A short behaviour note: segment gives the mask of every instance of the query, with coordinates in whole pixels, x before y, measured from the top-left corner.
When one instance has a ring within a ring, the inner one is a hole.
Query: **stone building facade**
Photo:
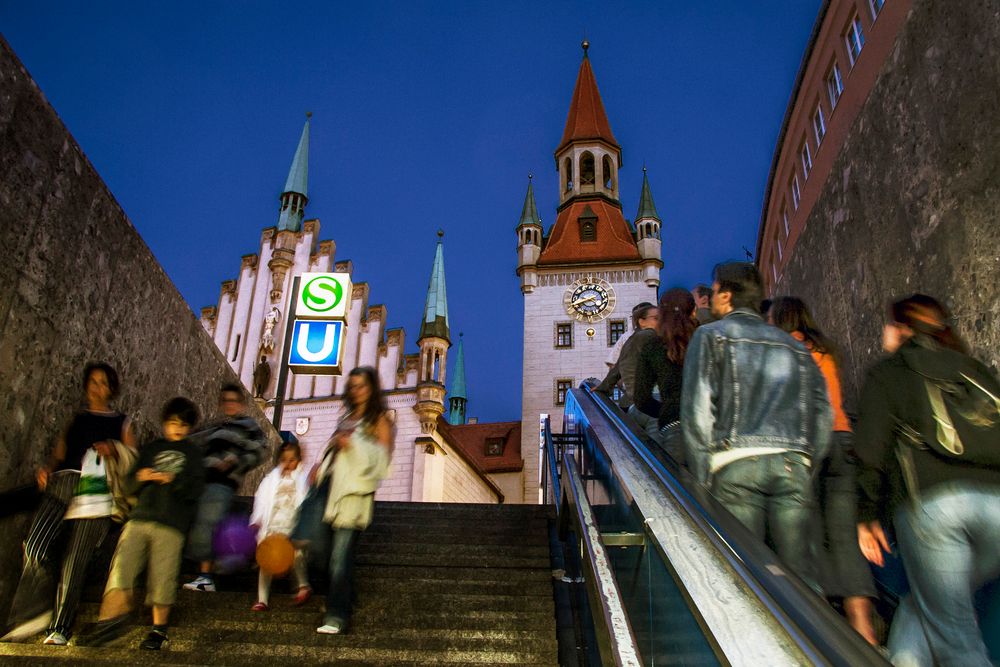
[[[343,414],[343,400],[348,372],[361,365],[375,368],[397,429],[391,477],[382,484],[376,496],[378,500],[493,503],[507,500],[486,471],[462,449],[466,442],[459,442],[437,427],[445,406],[448,349],[451,345],[442,241],[437,242],[416,355],[405,353],[406,334],[402,328],[388,328],[388,308],[373,301],[369,288],[351,262],[335,260],[336,243],[320,238],[320,220],[304,218],[308,197],[309,118],[306,120],[280,202],[277,225],[262,231],[257,253],[243,256],[237,278],[222,283],[218,304],[202,309],[200,322],[246,386],[251,388],[268,415],[272,415],[293,277],[309,272],[340,272],[352,275],[353,291],[346,322],[342,376],[289,375],[280,428],[295,433],[302,447],[306,466],[317,462]]]
[[[952,308],[958,329],[981,359],[995,367],[1000,363],[1000,260],[1000,125],[996,122],[997,92],[1000,88],[1000,11],[994,1],[944,3],[931,0],[885,0],[875,25],[886,19],[899,24],[864,99],[841,140],[829,146],[829,174],[815,185],[814,199],[791,251],[787,252],[775,293],[799,295],[811,306],[821,325],[840,346],[846,399],[856,398],[867,367],[880,355],[880,335],[890,298],[920,291],[941,299]],[[766,249],[771,231],[767,200],[757,248]],[[761,268],[767,273],[767,250],[760,254]]]
[[[116,368],[121,378],[121,395],[114,405],[131,418],[140,443],[160,434],[160,410],[168,399],[181,394],[195,400],[205,417],[214,416],[220,386],[237,379],[82,150],[4,39],[0,36],[0,286],[0,435],[0,491],[32,482],[62,430],[83,401],[81,372],[88,361],[106,360]],[[0,519],[0,610],[5,614],[20,572],[23,540],[31,513]],[[274,443],[279,438],[261,413],[252,408]]]
[[[560,197],[555,222],[546,233],[540,219],[530,183],[517,229],[518,274],[524,301],[523,373],[521,447],[524,463],[524,495],[527,502],[538,502],[539,472],[539,415],[549,414],[554,431],[562,428],[562,407],[567,390],[590,378],[601,378],[606,374],[608,354],[619,337],[629,335],[631,307],[642,302],[656,302],[661,260],[660,222],[644,172],[639,209],[632,224],[623,217],[618,174],[622,166],[621,148],[613,135],[599,92],[584,41],[584,56],[579,70],[562,139],[554,153]]]

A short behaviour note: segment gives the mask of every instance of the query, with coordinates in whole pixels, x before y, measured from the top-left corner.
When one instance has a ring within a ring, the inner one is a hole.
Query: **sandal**
[[[294,603],[296,606],[300,606],[306,603],[311,597],[312,593],[312,589],[308,586],[304,586],[299,589],[294,599]]]
[[[252,611],[259,612],[265,612],[269,610],[269,607],[267,603],[261,601],[257,601],[251,608]]]

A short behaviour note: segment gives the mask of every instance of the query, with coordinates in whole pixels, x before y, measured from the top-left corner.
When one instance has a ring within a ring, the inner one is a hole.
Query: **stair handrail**
[[[791,639],[814,664],[826,664],[846,667],[883,666],[888,664],[882,656],[871,647],[801,580],[786,572],[776,573],[769,568],[768,561],[774,561],[773,552],[755,537],[683,469],[669,470],[649,452],[634,428],[626,423],[624,413],[609,399],[593,391],[589,385],[583,384],[579,390],[572,390],[575,399],[584,394],[593,402],[615,428],[695,526],[702,531],[745,584],[769,610]],[[659,549],[663,549],[654,536],[650,536],[651,542]]]
[[[585,568],[584,578],[592,610],[601,610],[592,614],[596,633],[597,642],[603,665],[614,665],[618,667],[641,667],[642,663],[635,635],[631,626],[610,560],[602,540],[601,533],[578,472],[574,453],[562,452],[562,472],[565,476],[558,507],[561,539],[565,540],[568,536],[570,520],[580,543],[581,561]],[[552,438],[546,438],[546,444],[551,446]]]

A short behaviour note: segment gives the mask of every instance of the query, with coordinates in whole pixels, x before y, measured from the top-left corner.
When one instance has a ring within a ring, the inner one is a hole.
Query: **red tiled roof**
[[[617,147],[618,144],[612,132],[588,57],[584,57],[580,67],[563,135],[557,152],[571,141],[585,139],[601,139]]]
[[[449,423],[441,416],[438,420],[438,430],[452,445],[460,448],[467,458],[471,459],[483,472],[490,473],[519,472],[524,467],[521,455],[521,422],[498,422],[460,425],[456,426]],[[486,456],[486,438],[505,438],[501,456]]]
[[[640,256],[629,226],[623,216],[620,208],[602,199],[578,200],[559,213],[538,261],[538,265],[631,260],[639,260]],[[596,241],[581,242],[577,221],[584,213],[588,206],[596,217]]]

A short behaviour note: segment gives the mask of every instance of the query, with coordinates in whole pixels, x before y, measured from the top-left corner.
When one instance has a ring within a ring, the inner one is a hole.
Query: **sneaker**
[[[96,622],[88,627],[76,640],[76,645],[95,647],[103,646],[120,637],[127,631],[130,621],[130,614],[123,614],[116,617]]]
[[[48,610],[35,617],[16,626],[0,639],[0,642],[21,642],[48,629],[52,616],[52,611]]]
[[[257,601],[251,608],[251,611],[258,612],[265,612],[269,610],[269,607],[267,603],[261,601]]]
[[[212,577],[204,575],[200,575],[194,580],[183,585],[183,589],[204,592],[216,592],[216,587]]]
[[[151,630],[147,635],[143,642],[140,643],[140,648],[147,650],[159,650],[169,648],[169,642],[167,634],[161,632],[156,630]]]
[[[309,586],[305,586],[300,588],[294,598],[294,605],[299,606],[304,605],[311,598],[312,590]]]
[[[320,634],[327,634],[331,635],[340,634],[341,630],[340,626],[336,624],[327,623],[317,628],[316,632]]]
[[[43,643],[46,645],[52,645],[65,646],[68,642],[67,637],[62,633],[58,631],[52,631],[46,638]]]

